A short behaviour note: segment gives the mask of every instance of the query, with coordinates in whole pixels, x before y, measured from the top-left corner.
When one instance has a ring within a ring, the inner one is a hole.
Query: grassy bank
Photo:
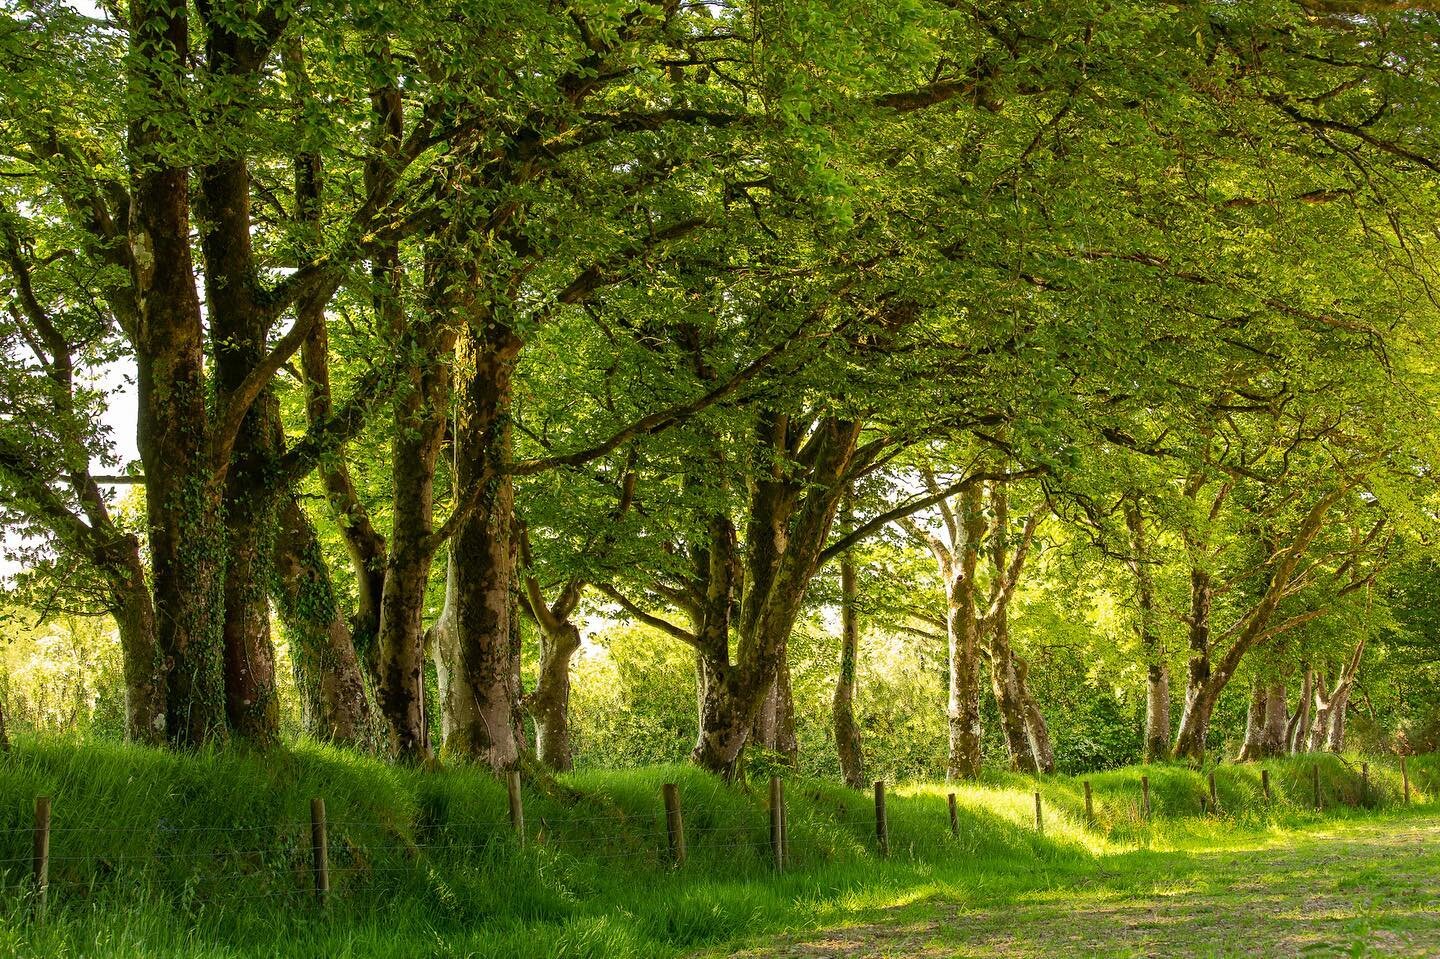
[[[826,783],[796,780],[786,787],[792,868],[777,877],[770,863],[765,790],[728,787],[689,767],[571,775],[551,789],[526,788],[529,842],[522,850],[509,826],[504,786],[478,770],[411,771],[311,745],[259,756],[230,751],[184,756],[114,744],[22,739],[0,763],[0,879],[4,885],[0,954],[23,956],[669,956],[765,932],[840,925],[873,908],[920,900],[936,892],[991,906],[1036,890],[1069,888],[1091,881],[1100,865],[1136,856],[1285,841],[1288,832],[1323,822],[1401,813],[1398,766],[1372,759],[1369,791],[1361,787],[1359,764],[1328,756],[1269,762],[1273,801],[1263,800],[1258,766],[1217,768],[1220,814],[1200,816],[1206,775],[1177,765],[1126,769],[1092,775],[1096,822],[1085,823],[1081,780],[992,774],[979,784],[958,787],[959,835],[951,837],[943,784],[892,788],[889,804],[891,859],[876,859],[872,798]],[[38,794],[53,797],[51,891],[44,920],[32,921],[26,896],[33,801]],[[310,893],[309,803],[315,795],[327,800],[333,896],[322,913]],[[668,863],[661,792],[664,781],[680,784],[690,860],[678,871]],[[1409,764],[1416,805],[1440,788],[1440,766],[1426,756]],[[1318,763],[1326,812],[1313,809],[1311,771]],[[1140,804],[1140,775],[1150,778],[1153,816],[1145,818]],[[1033,792],[1039,789],[1044,807],[1045,833],[1035,832]]]

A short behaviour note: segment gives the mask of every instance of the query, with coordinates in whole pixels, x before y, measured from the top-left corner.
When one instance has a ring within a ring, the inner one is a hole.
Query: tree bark
[[[492,320],[482,336],[468,331],[457,354],[457,367],[464,380],[464,393],[456,414],[455,471],[458,510],[474,501],[451,541],[444,628],[437,628],[444,749],[449,754],[481,762],[498,771],[513,769],[520,761],[522,732],[518,707],[520,694],[512,665],[511,634],[512,592],[516,579],[512,482],[504,472],[510,461],[509,417],[512,373],[523,342],[507,328]]]
[[[189,170],[172,159],[186,152],[172,141],[184,133],[151,120],[152,114],[187,110],[177,99],[186,88],[190,45],[187,7],[140,0],[130,5],[130,97],[139,107],[126,140],[133,209],[129,225],[133,284],[140,313],[134,336],[137,365],[137,443],[147,478],[147,522],[157,642],[167,662],[166,731],[177,746],[197,746],[225,736],[225,699],[221,652],[223,546],[219,525],[219,499],[207,453],[209,426],[202,320],[190,246]]]
[[[840,558],[841,597],[841,639],[838,674],[832,708],[834,734],[842,781],[850,788],[863,789],[868,785],[860,730],[855,718],[854,707],[857,688],[857,667],[860,629],[859,614],[859,589],[856,565],[852,551],[846,551]]]
[[[1143,515],[1137,496],[1131,495],[1124,500],[1125,515],[1132,542],[1131,566],[1136,582],[1139,638],[1147,666],[1147,677],[1144,740],[1145,762],[1152,762],[1168,755],[1171,733],[1171,697],[1169,672],[1160,638],[1155,629],[1156,617],[1149,551]]]
[[[314,527],[297,500],[292,495],[285,500],[275,544],[275,597],[277,610],[290,638],[297,681],[301,693],[305,729],[315,739],[353,746],[365,744],[370,734],[370,713],[361,669],[348,626],[342,615]]]
[[[1245,739],[1236,761],[1254,761],[1264,757],[1263,743],[1266,718],[1267,697],[1264,683],[1257,680],[1252,683],[1247,716]]]
[[[1296,709],[1289,721],[1286,732],[1286,746],[1289,753],[1297,754],[1306,750],[1309,735],[1314,682],[1314,671],[1307,666],[1303,670],[1302,685]]]
[[[429,317],[413,325],[404,339],[405,347],[422,359],[408,371],[408,387],[397,400],[392,435],[392,529],[383,587],[377,650],[379,681],[376,693],[378,709],[386,721],[390,750],[404,761],[420,761],[430,755],[424,684],[425,633],[424,616],[428,577],[438,543],[434,531],[434,481],[436,465],[445,434],[449,402],[454,334],[448,313],[434,309]],[[432,292],[444,287],[445,279],[430,277]]]
[[[950,562],[941,571],[947,586],[947,631],[949,664],[948,695],[949,745],[947,759],[947,779],[974,779],[980,775],[982,764],[982,732],[979,701],[979,629],[975,614],[976,582],[979,542],[985,531],[980,487],[974,485],[960,494],[960,528],[964,538],[953,546]]]

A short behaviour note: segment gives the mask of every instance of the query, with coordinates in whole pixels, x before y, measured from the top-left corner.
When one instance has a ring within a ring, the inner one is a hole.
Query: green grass
[[[410,770],[309,744],[262,755],[230,751],[185,755],[107,743],[22,738],[0,763],[0,954],[20,956],[664,956],[712,952],[761,937],[872,923],[879,916],[933,915],[936,909],[997,909],[1042,898],[1093,895],[1100,875],[1105,896],[1150,895],[1182,864],[1219,850],[1299,848],[1315,828],[1365,829],[1383,817],[1403,819],[1397,766],[1372,760],[1370,793],[1361,793],[1358,765],[1329,756],[1269,762],[1275,801],[1262,801],[1259,767],[1219,767],[1220,814],[1201,817],[1204,774],[1173,764],[1093,774],[1097,821],[1085,823],[1080,779],[991,774],[980,784],[959,786],[960,836],[950,837],[944,785],[895,786],[889,800],[891,860],[876,859],[872,798],[829,783],[795,780],[786,786],[792,869],[777,877],[770,864],[764,789],[731,788],[688,766],[570,775],[548,792],[526,789],[526,816],[533,842],[521,850],[509,828],[504,786],[476,769]],[[47,913],[36,922],[25,892],[34,796],[53,796],[52,885]],[[330,908],[322,914],[310,896],[309,803],[314,795],[327,802],[333,893]],[[680,784],[690,859],[680,871],[668,864],[660,786]],[[1410,763],[1416,807],[1440,784],[1440,765],[1426,757]],[[1313,810],[1309,770],[1319,762],[1327,812]],[[1033,792],[1040,790],[1046,811],[1043,836],[1033,829]],[[1140,814],[1141,773],[1150,776],[1153,817]],[[1363,864],[1344,878],[1367,885]]]

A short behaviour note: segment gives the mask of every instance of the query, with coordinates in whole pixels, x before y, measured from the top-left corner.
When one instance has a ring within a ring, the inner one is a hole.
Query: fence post
[[[1149,780],[1148,775],[1142,775],[1141,781],[1142,789],[1142,807],[1145,817],[1149,818],[1151,815],[1151,806]]]
[[[1312,765],[1312,778],[1315,807],[1317,811],[1323,809],[1322,805],[1320,779],[1318,764]]]
[[[953,838],[958,838],[959,832],[956,793],[950,792],[947,798],[951,832]]]
[[[1211,771],[1208,776],[1208,782],[1210,805],[1214,812],[1219,813],[1219,805],[1215,772]]]
[[[322,908],[326,906],[329,892],[328,849],[326,812],[324,799],[318,797],[311,800],[311,824],[312,856],[315,890],[317,902]]]
[[[1408,776],[1408,770],[1406,761],[1406,757],[1402,755],[1400,758],[1400,769],[1402,776],[1404,803],[1410,805],[1410,784]]]
[[[779,777],[772,776],[770,783],[770,838],[773,862],[776,872],[783,872],[785,866],[783,824],[783,788]]]
[[[1040,791],[1034,792],[1035,818],[1035,826],[1038,834],[1043,834],[1042,800]]]
[[[686,857],[686,850],[681,807],[678,786],[672,783],[662,784],[662,790],[665,812],[669,851],[672,862],[678,867],[684,864]]]
[[[876,824],[876,834],[878,851],[881,858],[888,858],[889,854],[888,824],[886,806],[885,782],[881,779],[874,782],[874,797]]]
[[[1262,791],[1264,799],[1267,803],[1272,799],[1270,783],[1270,775],[1268,769],[1261,769],[1261,779]]]
[[[1091,824],[1094,824],[1093,800],[1091,781],[1085,780],[1083,784],[1085,811],[1086,821]]]
[[[506,773],[510,820],[512,826],[522,846],[526,841],[526,833],[523,808],[523,800],[521,788],[521,778],[519,770],[511,770]]]
[[[32,868],[33,878],[34,903],[36,915],[43,915],[46,904],[48,889],[48,880],[51,813],[51,799],[47,796],[40,796],[35,798]]]

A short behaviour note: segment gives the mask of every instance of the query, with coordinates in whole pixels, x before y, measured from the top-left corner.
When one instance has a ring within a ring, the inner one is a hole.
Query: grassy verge
[[[730,788],[690,767],[567,775],[559,789],[525,794],[531,842],[522,850],[509,828],[504,786],[474,769],[416,772],[310,745],[260,756],[230,751],[184,756],[114,744],[22,739],[0,763],[0,954],[22,956],[671,956],[764,933],[844,925],[876,909],[917,902],[942,891],[953,901],[997,905],[1041,890],[1071,888],[1094,879],[1098,865],[1146,854],[1285,842],[1291,831],[1330,821],[1362,821],[1380,809],[1400,813],[1400,778],[1393,762],[1372,761],[1369,789],[1362,789],[1358,763],[1327,756],[1269,762],[1273,800],[1261,797],[1260,766],[1218,768],[1219,813],[1200,816],[1205,774],[1176,765],[1127,769],[1092,775],[1096,822],[1086,823],[1080,779],[992,774],[979,784],[957,787],[960,834],[951,837],[943,784],[895,787],[889,801],[891,860],[876,859],[872,800],[829,783],[794,781],[786,788],[792,869],[777,877],[770,866],[764,789]],[[42,921],[30,919],[26,890],[33,798],[54,797],[50,906]],[[323,914],[310,896],[308,803],[314,795],[327,799],[334,894]],[[664,781],[680,784],[690,856],[680,871],[668,864],[660,786]],[[1440,766],[1427,758],[1411,761],[1412,800],[1421,805],[1440,782]],[[1311,771],[1318,763],[1326,812],[1313,809]],[[1153,815],[1142,815],[1140,775],[1150,778]],[[1034,791],[1042,794],[1046,830],[1035,833]]]

